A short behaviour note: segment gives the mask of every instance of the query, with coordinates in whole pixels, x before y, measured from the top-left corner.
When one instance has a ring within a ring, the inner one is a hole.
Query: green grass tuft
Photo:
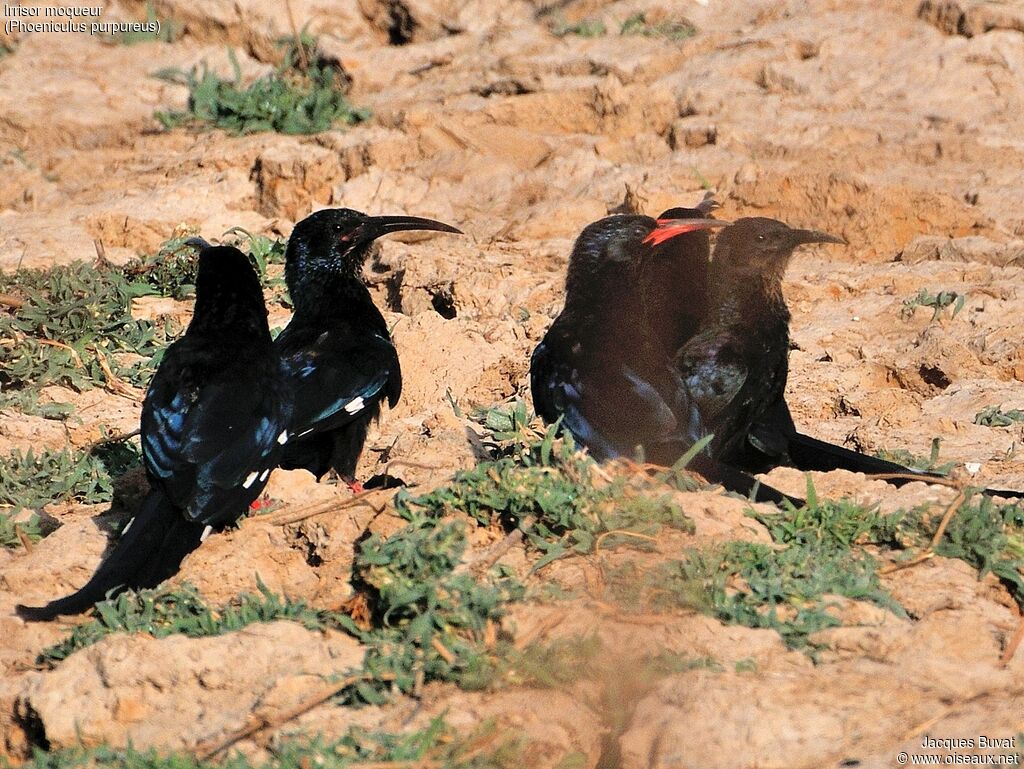
[[[110,472],[100,457],[87,452],[43,450],[37,453],[31,449],[24,453],[16,449],[5,457],[0,456],[0,504],[17,508],[37,508],[50,503],[67,502],[90,504],[109,502],[113,495],[113,485]]]
[[[195,292],[195,281],[198,265],[195,249],[185,242],[196,233],[190,233],[164,241],[155,254],[139,256],[120,269],[126,280],[134,286],[134,291],[138,296],[152,295],[168,297],[180,300],[192,298]],[[224,232],[225,244],[235,246],[247,254],[265,287],[273,289],[283,286],[283,278],[270,276],[269,266],[284,264],[285,241],[252,234],[240,227],[234,227]]]
[[[51,384],[65,385],[81,391],[108,381],[99,360],[104,361],[116,376],[137,384],[146,381],[152,372],[150,361],[176,332],[171,327],[131,318],[131,300],[149,292],[149,287],[129,281],[116,267],[101,267],[78,262],[45,270],[24,270],[0,275],[0,292],[14,295],[25,301],[22,307],[0,313],[0,388],[12,391]]]
[[[154,42],[173,43],[183,34],[183,27],[171,20],[160,20],[157,16],[152,0],[148,0],[146,4],[146,22],[151,26],[157,24],[156,29],[117,32],[110,36],[110,42],[122,45],[133,45],[145,42]]]
[[[957,292],[944,290],[934,294],[930,293],[927,289],[920,289],[916,295],[904,300],[899,314],[903,320],[910,320],[918,307],[927,307],[932,309],[933,313],[929,322],[933,322],[941,316],[947,307],[953,306],[951,317],[954,318],[964,307],[966,296]]]
[[[367,109],[353,107],[346,98],[347,82],[339,67],[318,53],[315,42],[305,34],[301,38],[302,56],[294,42],[290,43],[283,63],[274,72],[243,87],[239,66],[233,52],[228,51],[236,73],[231,80],[225,80],[204,67],[201,72],[194,68],[190,72],[170,71],[159,73],[162,78],[187,85],[189,92],[188,110],[184,112],[156,112],[155,117],[167,130],[183,125],[215,127],[233,134],[247,134],[270,131],[286,134],[312,134],[325,131],[338,123],[353,125],[367,120],[370,113]],[[299,63],[303,61],[308,63],[304,69]]]
[[[1004,412],[1001,406],[990,406],[983,409],[976,414],[974,421],[975,424],[991,427],[1008,427],[1015,423],[1024,422],[1024,410],[1012,409]]]
[[[112,384],[104,369],[104,363],[115,377],[141,387],[147,384],[166,345],[183,331],[171,320],[152,322],[131,317],[132,299],[147,296],[164,296],[183,299],[193,295],[197,262],[194,249],[184,245],[188,235],[167,240],[154,255],[141,256],[120,267],[108,263],[90,264],[79,262],[43,270],[21,270],[0,275],[0,291],[24,303],[21,307],[0,307],[0,409],[63,420],[72,414],[69,404],[41,402],[39,389],[48,385],[63,385],[79,391]],[[284,263],[284,242],[233,228],[225,233],[228,242],[247,251],[273,301],[288,304],[280,271],[269,266]]]
[[[22,389],[0,392],[0,411],[13,411],[28,416],[37,416],[46,419],[62,421],[67,419],[73,414],[73,407],[70,403],[49,401],[45,402],[40,400],[41,394],[37,388]]]
[[[0,509],[0,548],[16,549],[22,545],[22,535],[32,542],[38,541],[43,536],[40,526],[39,517],[34,513],[24,520],[20,521],[15,521],[15,513]]]
[[[677,20],[669,20],[656,23],[647,22],[646,15],[642,12],[637,12],[628,17],[622,24],[620,28],[620,34],[625,36],[636,35],[647,37],[659,37],[679,41],[695,36],[697,31],[695,27],[687,21]]]
[[[223,760],[200,761],[190,753],[161,753],[153,749],[142,751],[131,747],[119,748],[107,745],[85,748],[71,748],[47,753],[37,749],[31,760],[21,765],[22,769],[306,769],[316,767],[335,769],[357,769],[362,766],[427,767],[443,767],[447,769],[511,769],[522,765],[522,748],[515,739],[504,738],[498,734],[493,722],[487,722],[468,733],[460,733],[447,725],[443,716],[438,716],[422,729],[404,733],[381,732],[352,727],[339,739],[327,739],[321,736],[293,736],[274,743],[269,759],[257,762],[236,752]],[[0,758],[0,766],[9,767],[5,759]]]
[[[876,457],[905,466],[909,468],[933,473],[947,477],[956,465],[955,461],[939,463],[939,458],[941,446],[941,438],[933,437],[929,457],[921,457],[903,449],[895,449],[891,450],[881,449],[875,452]]]
[[[556,21],[551,28],[551,33],[557,37],[575,36],[587,38],[601,37],[607,34],[607,28],[603,21],[599,19],[587,19],[574,23],[570,23],[561,18]]]
[[[935,552],[941,556],[963,560],[979,571],[979,578],[988,573],[994,574],[1009,590],[1019,605],[1024,607],[1024,509],[1018,504],[1005,504],[979,493],[974,493],[963,503],[952,518]],[[921,546],[930,541],[944,513],[940,510],[919,515],[906,515],[902,527]]]
[[[279,597],[258,581],[260,595],[243,594],[226,606],[215,609],[208,606],[195,589],[189,585],[173,588],[124,592],[115,598],[97,603],[93,620],[74,628],[68,637],[59,643],[43,650],[37,660],[38,664],[53,666],[77,651],[92,645],[113,633],[147,633],[159,638],[179,633],[193,638],[219,635],[238,630],[253,623],[286,620],[296,621],[311,629],[335,628],[352,629],[352,621],[343,615],[311,608],[303,602]]]
[[[774,540],[772,544],[736,541],[703,551],[691,550],[686,558],[662,564],[642,575],[628,565],[610,579],[618,600],[627,605],[660,609],[684,608],[704,612],[726,623],[776,630],[790,647],[815,651],[809,639],[813,633],[840,624],[828,596],[841,596],[855,600],[867,600],[904,617],[902,607],[880,586],[876,560],[861,548],[865,545],[898,545],[901,517],[882,516],[876,508],[867,508],[846,500],[819,502],[810,488],[806,507],[771,513],[752,511],[748,514],[765,525]]]
[[[460,521],[445,521],[412,512],[405,528],[385,539],[375,534],[362,543],[355,564],[356,580],[367,589],[375,628],[361,634],[361,640],[371,647],[365,664],[376,680],[355,685],[351,698],[377,704],[385,700],[382,684],[388,679],[403,692],[415,692],[423,682],[434,680],[454,681],[468,689],[484,688],[493,680],[493,663],[484,647],[489,627],[496,628],[508,603],[524,596],[524,586],[501,569],[482,582],[467,572],[455,572],[465,548],[464,528]]]
[[[600,472],[592,457],[577,451],[570,435],[559,438],[557,424],[542,434],[530,432],[524,404],[520,403],[510,412],[488,412],[484,424],[495,431],[500,456],[457,474],[449,484],[416,499],[401,491],[394,502],[402,515],[412,515],[414,510],[424,510],[433,515],[466,514],[485,526],[499,524],[508,528],[521,528],[528,543],[543,554],[534,570],[566,555],[592,553],[602,535],[607,546],[626,544],[644,548],[645,540],[629,534],[654,535],[664,526],[692,532],[693,524],[669,493],[649,494],[654,485],[647,480]]]
[[[546,688],[560,688],[588,678],[587,669],[594,666],[595,659],[602,650],[602,643],[597,634],[555,640],[545,644],[533,643],[520,652],[514,651],[509,654],[504,664],[503,681],[512,685]]]

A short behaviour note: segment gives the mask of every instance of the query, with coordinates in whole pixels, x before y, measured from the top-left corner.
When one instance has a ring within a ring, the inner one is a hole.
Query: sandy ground
[[[710,186],[724,203],[722,216],[764,215],[844,236],[850,247],[804,250],[795,257],[784,288],[793,314],[789,402],[804,431],[866,451],[901,448],[923,456],[940,436],[942,459],[971,464],[984,484],[1024,488],[1023,425],[994,429],[973,424],[982,407],[1024,408],[1024,349],[1019,338],[1024,232],[1024,3],[962,0],[649,1],[293,0],[293,11],[353,78],[352,100],[374,110],[367,125],[308,137],[159,131],[152,111],[185,106],[186,89],[150,77],[159,68],[206,63],[228,75],[227,45],[234,46],[247,76],[267,69],[272,40],[290,30],[284,3],[157,0],[157,12],[186,26],[175,44],[107,45],[89,35],[15,35],[0,70],[0,270],[94,258],[96,240],[114,260],[153,250],[183,224],[215,239],[231,225],[282,236],[312,208],[330,205],[439,218],[465,230],[467,238],[390,239],[381,245],[374,290],[394,327],[407,384],[401,402],[370,437],[360,474],[369,478],[385,453],[435,468],[410,468],[404,478],[427,488],[474,461],[473,450],[447,396],[466,409],[528,395],[528,355],[560,307],[565,263],[579,229],[627,201],[647,213],[696,202]],[[824,632],[830,649],[815,665],[771,631],[726,626],[694,613],[636,615],[607,604],[593,586],[618,553],[561,563],[543,575],[578,596],[561,603],[520,605],[509,623],[519,643],[597,633],[609,658],[564,691],[470,694],[434,684],[422,699],[356,713],[327,705],[300,718],[292,729],[338,734],[352,722],[402,729],[447,709],[449,722],[463,728],[492,717],[527,740],[536,766],[555,767],[568,756],[588,767],[888,767],[926,733],[941,737],[1012,736],[1024,730],[1024,652],[1004,666],[998,659],[1019,618],[1006,590],[961,563],[939,559],[884,579],[911,619],[852,603],[845,627]],[[30,552],[0,553],[0,751],[17,758],[40,727],[54,748],[78,741],[181,747],[222,735],[256,713],[285,707],[335,665],[360,653],[348,639],[279,622],[212,639],[114,637],[46,673],[29,669],[37,650],[64,635],[64,627],[25,625],[11,613],[16,601],[46,599],[84,582],[108,543],[99,509],[56,510],[65,525]],[[327,607],[348,597],[352,546],[373,513],[358,509],[284,528],[255,520],[211,540],[186,561],[181,575],[215,602],[255,588],[255,572],[271,588]],[[131,430],[139,409],[135,399],[92,391],[70,396],[81,416],[68,430],[39,419],[2,415],[0,449],[87,444],[102,425]],[[646,565],[696,542],[767,537],[738,502],[710,491],[682,497],[697,534],[668,536],[653,554],[628,556]],[[882,483],[839,472],[815,477],[819,493],[882,502],[884,510],[950,498],[950,491],[915,484],[896,493]],[[639,683],[627,673],[661,650],[717,659],[723,670],[693,670]],[[620,22],[641,9],[652,20],[686,18],[699,32],[685,41],[617,35]],[[963,311],[934,320],[926,307],[903,319],[902,302],[922,289],[966,293]],[[349,492],[315,486],[304,473],[276,473],[270,492],[296,504]],[[603,18],[610,35],[554,37],[552,22]],[[767,480],[797,494],[805,487],[801,474],[778,469]],[[108,18],[143,17],[144,2],[103,5]],[[322,545],[316,567],[305,557],[311,537]]]

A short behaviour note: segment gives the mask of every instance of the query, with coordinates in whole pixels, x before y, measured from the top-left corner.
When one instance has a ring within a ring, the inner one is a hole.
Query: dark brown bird
[[[713,459],[732,465],[743,452],[752,426],[762,418],[769,407],[783,400],[788,373],[789,327],[790,315],[782,293],[782,277],[796,247],[812,243],[846,243],[841,239],[823,232],[792,228],[776,220],[759,217],[740,219],[720,233],[708,270],[708,281],[697,331],[676,352],[671,365],[678,379],[672,408],[688,430],[679,438],[690,445],[708,434],[715,435],[707,450]]]
[[[574,245],[567,274],[565,305],[531,359],[531,386],[536,411],[548,424],[557,421],[599,460],[639,454],[648,460],[670,466],[700,438],[691,437],[691,410],[675,411],[676,393],[685,389],[663,343],[646,323],[647,311],[637,284],[675,270],[658,262],[671,256],[670,244],[726,223],[710,219],[676,219],[631,215],[608,217],[585,227]],[[759,488],[754,478],[717,463],[709,451],[696,457],[690,467],[733,491],[749,494]],[[758,499],[781,502],[785,495],[762,485]],[[691,290],[683,287],[678,300],[686,300]],[[702,296],[696,289],[694,302]]]
[[[820,440],[797,430],[784,396],[785,381],[772,401],[765,404],[749,428],[745,441],[721,438],[731,447],[723,459],[736,468],[751,473],[762,473],[782,464],[806,471],[829,471],[839,469],[870,474],[903,474],[938,477],[934,474],[917,470]],[[707,231],[698,231],[671,240],[662,247],[669,250],[664,259],[649,262],[640,284],[648,324],[658,339],[657,344],[674,354],[690,340],[705,321],[711,296],[712,274],[709,241]],[[672,208],[658,218],[704,218],[718,206],[709,195],[696,208]],[[1020,497],[1021,492],[985,488],[987,494],[1004,497]],[[889,483],[899,486],[912,481],[904,478],[890,478]],[[787,323],[785,345],[789,344]]]

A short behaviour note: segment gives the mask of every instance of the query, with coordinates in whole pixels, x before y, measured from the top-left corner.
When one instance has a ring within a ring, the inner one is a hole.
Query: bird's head
[[[372,243],[378,237],[393,232],[413,230],[427,230],[461,234],[455,227],[430,219],[411,216],[371,216],[352,209],[336,208],[317,211],[296,224],[289,239],[286,254],[286,280],[291,290],[301,282],[301,275],[308,272],[313,280],[327,272],[340,276],[358,278]]]
[[[249,330],[269,340],[266,309],[260,280],[248,256],[233,246],[213,245],[200,238],[190,238],[185,244],[198,250],[198,267],[196,275],[196,294],[193,317],[189,327],[189,332],[215,331],[219,333],[237,333],[243,330]]]
[[[667,210],[658,216],[658,220],[677,219],[704,219],[710,217],[714,211],[722,207],[722,204],[715,199],[713,193],[709,191],[705,195],[701,202],[694,207],[690,208],[684,207],[674,207]]]
[[[762,217],[740,218],[719,234],[712,260],[720,270],[761,273],[782,275],[794,250],[802,244],[825,243],[847,244],[844,239],[820,231],[792,228],[780,221]]]
[[[662,216],[656,220],[644,215],[613,215],[597,221],[584,228],[574,245],[567,273],[566,289],[569,294],[584,292],[593,281],[630,281],[633,277],[626,268],[639,269],[645,258],[663,252],[662,246],[678,236],[728,225],[729,221],[701,218],[674,218]],[[671,209],[668,213],[682,209]]]

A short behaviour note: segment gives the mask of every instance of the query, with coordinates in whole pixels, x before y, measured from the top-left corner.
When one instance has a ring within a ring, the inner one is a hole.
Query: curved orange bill
[[[658,219],[656,228],[649,233],[642,241],[645,245],[654,246],[661,244],[679,235],[700,230],[705,230],[717,227],[722,227],[730,225],[730,221],[715,219]]]

